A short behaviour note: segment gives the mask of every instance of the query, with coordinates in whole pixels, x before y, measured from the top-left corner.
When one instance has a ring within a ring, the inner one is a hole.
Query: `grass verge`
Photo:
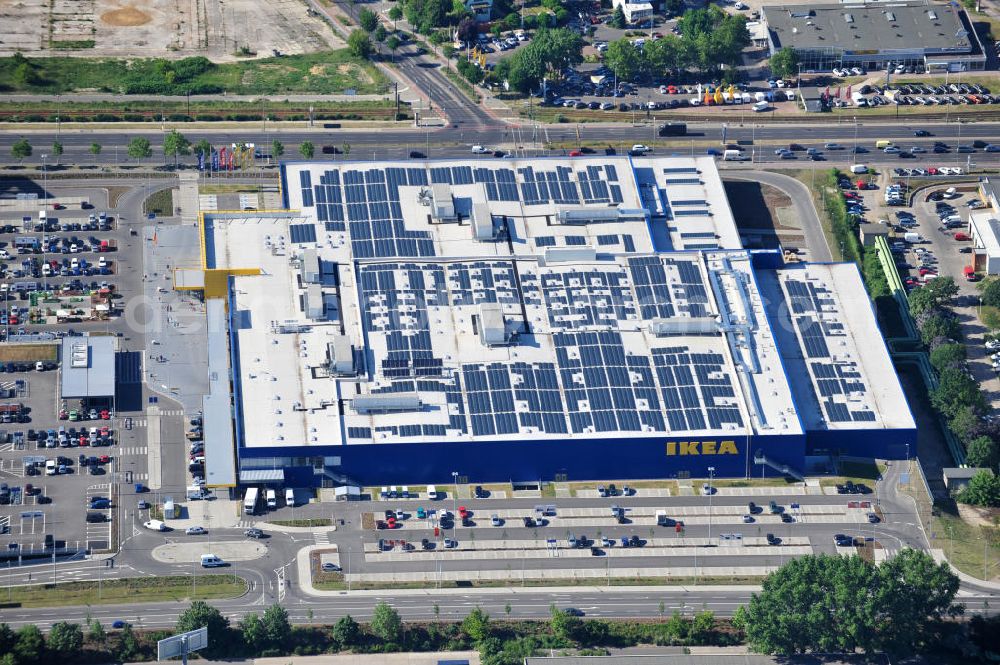
[[[45,607],[165,601],[188,601],[198,599],[236,598],[246,591],[244,580],[233,575],[199,575],[195,590],[191,576],[119,579],[99,581],[71,582],[10,588],[5,598],[21,607]]]
[[[928,534],[932,547],[943,550],[950,563],[963,572],[978,579],[984,579],[984,571],[987,579],[995,579],[1000,565],[1000,528],[993,526],[983,526],[971,524],[962,519],[957,512],[953,502],[938,502],[931,518],[931,530]]]
[[[247,184],[201,184],[199,187],[199,194],[206,194],[244,193],[259,193],[263,192],[263,187],[259,185]]]
[[[143,207],[144,213],[155,213],[159,215],[173,215],[173,201],[172,194],[173,188],[157,191],[146,199]]]
[[[353,90],[358,94],[382,93],[388,90],[389,81],[372,63],[351,56],[347,49],[216,64],[203,57],[191,57],[178,60],[152,59],[72,58],[67,57],[29,58],[18,56],[0,58],[0,78],[7,93],[62,93],[85,89],[111,93],[184,95],[188,94],[264,94],[297,93],[333,94]]]
[[[329,518],[309,518],[305,519],[271,520],[269,523],[280,526],[297,527],[319,527],[332,526],[332,520]]]
[[[480,96],[470,83],[463,78],[460,74],[450,68],[444,68],[443,70],[447,78],[466,96],[472,101],[478,104],[481,100]]]
[[[520,580],[474,581],[452,581],[442,582],[439,586],[432,583],[404,582],[380,583],[351,582],[351,590],[446,588],[450,589],[511,587],[518,586],[536,587],[543,586],[578,587],[584,586],[601,587],[609,586],[609,579],[585,579],[587,580],[561,579],[536,579]],[[695,584],[704,585],[755,585],[763,582],[763,577],[755,576],[735,576],[731,577],[697,577],[655,578],[630,577],[622,578],[610,577],[610,586],[678,586]],[[346,589],[346,582],[328,582],[321,586],[314,582],[316,589],[337,590]]]
[[[27,344],[23,345],[0,345],[0,362],[56,361],[58,351],[56,345],[48,344]]]

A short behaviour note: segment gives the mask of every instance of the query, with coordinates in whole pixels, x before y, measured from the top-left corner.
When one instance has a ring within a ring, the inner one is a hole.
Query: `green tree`
[[[663,4],[665,13],[669,17],[679,15],[684,11],[684,0],[666,0]]]
[[[951,366],[960,365],[966,360],[966,350],[963,344],[953,342],[940,345],[932,350],[929,357],[932,366],[940,372],[945,368]]]
[[[581,628],[582,622],[579,618],[571,614],[552,605],[550,608],[550,626],[555,636],[565,640],[573,640]]]
[[[910,292],[908,299],[911,312],[915,317],[928,310],[939,308],[949,302],[958,292],[958,288],[952,277],[939,277],[931,280],[925,285]]]
[[[130,624],[126,624],[120,634],[119,641],[119,645],[116,656],[119,661],[132,661],[139,651],[139,646],[138,641]]]
[[[960,502],[973,505],[992,507],[1000,506],[1000,478],[991,471],[987,470],[981,470],[973,475],[970,479],[967,487],[960,492],[957,497]]]
[[[380,602],[374,607],[371,623],[372,632],[378,637],[385,642],[399,644],[402,636],[402,622],[398,613],[394,608],[384,602]]]
[[[57,164],[59,162],[58,158],[62,156],[64,152],[64,148],[62,143],[56,140],[53,144],[51,152]]]
[[[386,45],[390,50],[394,56],[395,52],[401,44],[399,37],[394,34],[388,36],[386,41]]]
[[[449,10],[453,9],[451,0],[407,0],[404,11],[406,17],[409,23],[421,34],[429,34],[446,23]]]
[[[373,34],[374,38],[376,42],[381,43],[385,41],[388,35],[388,33],[383,25],[379,24],[376,28]]]
[[[886,650],[895,653],[916,653],[924,638],[933,639],[929,625],[952,611],[952,602],[958,587],[958,578],[943,564],[937,565],[927,553],[908,549],[877,567],[854,556],[811,555],[793,560],[765,578],[762,588],[734,618],[734,625],[743,629],[751,649],[764,653],[784,655],[811,652],[851,652],[859,650],[868,653]]]
[[[148,158],[152,156],[152,149],[149,140],[144,137],[135,137],[129,141],[127,148],[127,154],[132,158],[138,161],[138,160]]]
[[[967,459],[967,464],[974,467],[985,467],[995,470],[1000,459],[1000,451],[997,444],[991,437],[983,435],[973,439],[966,445]]]
[[[299,151],[302,156],[307,159],[312,159],[313,155],[314,157],[315,148],[312,142],[306,141],[299,145]]]
[[[477,643],[490,635],[490,619],[489,615],[477,606],[470,613],[462,622],[462,630],[473,639]]]
[[[937,310],[924,317],[919,326],[921,338],[925,344],[930,345],[932,341],[939,338],[957,339],[961,333],[959,324],[955,317],[949,312]]]
[[[71,662],[77,657],[83,645],[83,634],[79,624],[60,621],[52,625],[47,640],[47,648],[60,658],[69,660]]]
[[[643,55],[633,42],[626,38],[622,38],[609,44],[605,53],[604,64],[622,81],[634,81],[642,71],[643,63]]]
[[[940,373],[938,387],[931,392],[931,402],[935,409],[949,418],[956,416],[963,407],[970,407],[981,415],[985,410],[985,399],[977,382],[966,374],[962,369],[953,367],[946,369]]]
[[[200,139],[193,147],[193,152],[196,154],[203,154],[207,162],[210,159],[212,150],[212,145],[207,139]]]
[[[33,149],[29,142],[25,139],[21,138],[12,145],[11,150],[11,155],[19,160],[19,162],[23,162],[23,159],[32,155]]]
[[[101,622],[96,619],[91,619],[88,623],[88,632],[87,637],[88,641],[102,646],[107,640],[107,634]],[[0,651],[3,651],[2,644],[0,644]]]
[[[27,62],[23,62],[16,66],[13,73],[12,78],[14,84],[17,89],[26,89],[35,86],[39,81],[38,76],[33,66]]]
[[[371,56],[373,49],[372,43],[368,33],[361,30],[353,30],[349,36],[347,42],[349,52],[355,57],[363,59],[367,59]]]
[[[970,442],[981,430],[982,423],[979,412],[972,406],[962,406],[957,411],[950,419],[948,423],[949,427],[956,436],[962,441],[966,443]]]
[[[89,151],[94,157],[95,164],[96,166],[97,156],[101,154],[102,146],[98,143],[95,142],[90,145]]]
[[[684,55],[685,48],[680,38],[674,35],[666,35],[665,37],[657,40],[646,42],[643,47],[642,54],[646,71],[654,77],[658,78],[668,73],[684,67],[686,63]]]
[[[338,620],[332,629],[332,635],[337,642],[341,645],[347,647],[351,646],[357,643],[361,634],[361,630],[359,625],[350,615],[346,615]]]
[[[16,660],[19,665],[31,665],[42,662],[45,655],[45,641],[41,632],[38,627],[32,624],[28,624],[19,629],[16,634],[17,640],[13,650],[13,654]]]
[[[376,13],[367,8],[362,8],[358,14],[359,24],[363,30],[369,33],[373,32],[379,24]]]
[[[690,637],[696,642],[700,643],[705,642],[714,630],[715,624],[714,613],[706,610],[695,614],[690,627]]]
[[[994,307],[1000,307],[1000,278],[992,277],[983,281],[978,284],[978,288],[981,294],[982,304]]]
[[[918,652],[924,636],[932,634],[931,624],[957,612],[953,602],[959,587],[959,579],[951,570],[947,563],[937,563],[927,552],[906,548],[877,567],[874,607],[878,613],[877,622],[873,628],[878,636],[877,648],[893,654],[910,654]]]
[[[388,12],[388,16],[390,20],[396,21],[400,20],[403,16],[403,10],[398,4],[391,7]]]
[[[165,135],[163,147],[164,155],[168,157],[173,156],[176,168],[178,162],[179,155],[188,155],[191,151],[191,146],[190,141],[175,129]]]
[[[271,155],[274,160],[278,160],[284,154],[285,150],[283,143],[276,139],[272,141],[271,150]]]
[[[229,619],[223,616],[219,610],[203,601],[194,601],[189,608],[179,615],[175,630],[179,633],[189,631],[207,626],[209,643],[207,648],[201,653],[207,657],[214,657],[222,654],[225,646],[229,643]]]
[[[248,613],[241,618],[238,624],[241,639],[250,654],[258,654],[265,648],[266,642],[266,636],[263,624],[258,613]]]
[[[793,76],[797,76],[799,60],[797,53],[792,47],[783,47],[770,58],[770,66],[772,74],[776,77],[783,78],[788,78]]]
[[[626,18],[622,6],[618,5],[614,10],[610,24],[613,27],[617,29],[624,29],[626,25]]]
[[[0,654],[9,654],[13,652],[18,640],[17,636],[11,627],[6,623],[0,623]]]
[[[270,647],[275,648],[279,648],[286,645],[291,635],[291,626],[287,611],[278,604],[274,604],[265,610],[262,619],[262,623],[266,639]]]

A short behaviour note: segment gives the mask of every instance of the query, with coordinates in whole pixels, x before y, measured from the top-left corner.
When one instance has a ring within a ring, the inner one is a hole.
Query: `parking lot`
[[[26,200],[5,200],[0,208],[0,289],[4,304],[0,317],[0,336],[7,341],[0,364],[0,449],[0,480],[9,490],[0,496],[0,545],[7,556],[66,555],[112,549],[122,483],[129,488],[146,480],[146,438],[142,427],[123,427],[128,413],[115,411],[110,401],[60,399],[62,367],[58,345],[64,337],[98,334],[116,336],[119,350],[127,353],[135,334],[121,317],[126,301],[141,291],[141,247],[135,218],[123,220],[120,212],[109,207],[107,189],[52,188],[48,205]],[[128,363],[118,362],[118,373],[128,374]]]

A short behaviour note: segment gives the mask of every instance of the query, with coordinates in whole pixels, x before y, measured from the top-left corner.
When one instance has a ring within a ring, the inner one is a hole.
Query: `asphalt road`
[[[570,146],[580,142],[606,144],[622,149],[639,142],[654,146],[659,153],[702,154],[710,146],[720,147],[723,130],[719,123],[689,124],[687,136],[663,140],[653,137],[653,125],[556,125],[512,127],[500,124],[467,102],[462,108],[470,108],[482,126],[438,129],[408,128],[374,130],[370,128],[328,130],[272,129],[265,134],[253,123],[243,129],[189,128],[183,132],[193,142],[204,139],[217,146],[242,140],[268,146],[275,137],[285,143],[287,159],[297,158],[296,146],[308,139],[318,146],[351,144],[353,159],[382,158],[406,158],[410,148],[422,150],[430,158],[449,156],[470,156],[469,147],[478,144],[521,150],[533,155],[531,138],[534,134],[539,148],[546,143]],[[751,141],[758,146],[757,159],[780,162],[792,167],[805,160],[779,160],[772,149],[792,142],[821,149],[824,142],[838,142],[850,148],[855,141],[873,152],[857,156],[857,160],[913,167],[931,163],[965,164],[968,154],[925,154],[909,161],[874,151],[874,141],[887,138],[907,147],[920,144],[929,147],[936,139],[953,146],[975,140],[1000,141],[1000,123],[948,124],[865,124],[731,126],[726,129],[727,142]],[[153,165],[162,163],[162,132],[154,127],[126,132],[117,130],[7,131],[0,133],[0,164],[18,164],[10,153],[10,146],[24,135],[34,145],[34,153],[25,163],[31,165],[42,164],[41,156],[56,139],[63,144],[65,152],[60,163],[94,164],[95,158],[88,151],[94,141],[102,145],[102,152],[95,160],[104,165],[131,163],[125,150],[130,139],[140,136],[150,139],[155,155],[144,163]],[[980,165],[1000,162],[1000,153],[973,152],[972,160]],[[827,151],[827,158],[852,162],[855,158],[846,151]],[[929,130],[934,136],[920,139],[913,136],[917,127]],[[460,94],[448,89],[441,93]],[[537,154],[553,154],[543,150]]]
[[[820,263],[832,261],[833,257],[816,210],[807,187],[797,179],[781,174],[764,171],[754,170],[752,171],[726,171],[725,175],[727,179],[748,180],[770,185],[784,192],[792,201],[796,212],[796,216],[801,222],[806,244],[812,261]]]

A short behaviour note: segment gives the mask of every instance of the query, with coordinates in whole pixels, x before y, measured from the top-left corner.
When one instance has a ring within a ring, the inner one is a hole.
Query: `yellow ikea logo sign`
[[[735,441],[731,440],[718,441],[710,440],[708,441],[691,441],[667,442],[666,447],[666,456],[720,455],[738,455],[738,450]]]

